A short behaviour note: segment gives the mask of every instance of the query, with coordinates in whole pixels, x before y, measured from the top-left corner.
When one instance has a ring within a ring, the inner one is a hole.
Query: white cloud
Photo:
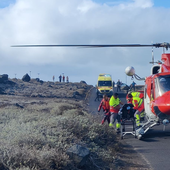
[[[73,81],[77,81],[84,79],[91,84],[95,84],[98,74],[104,72],[111,73],[116,81],[119,78],[124,80],[125,76],[124,71],[126,66],[133,65],[138,70],[140,75],[147,76],[150,72],[150,67],[148,63],[151,58],[151,49],[143,48],[103,48],[99,49],[77,48],[11,48],[10,45],[21,44],[111,44],[140,43],[142,44],[154,42],[162,42],[170,40],[168,34],[170,25],[169,21],[170,9],[153,8],[153,0],[136,0],[119,4],[112,6],[98,4],[90,0],[48,0],[18,0],[15,4],[0,10],[0,35],[1,33],[0,46],[1,72],[7,72],[12,76],[17,72],[21,75],[25,74],[26,69],[31,70],[35,70],[35,72],[40,72],[42,78],[47,79],[47,75],[51,78],[53,73],[58,74],[64,72],[70,76],[70,81],[73,76]],[[156,49],[155,52],[160,58],[161,50]]]

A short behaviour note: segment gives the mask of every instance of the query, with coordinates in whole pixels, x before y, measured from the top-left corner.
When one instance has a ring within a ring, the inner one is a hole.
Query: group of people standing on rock
[[[65,77],[63,73],[63,77],[61,74],[59,77],[59,82],[65,82]],[[69,77],[67,75],[66,80],[66,82],[69,83]],[[55,80],[55,76],[53,76],[53,83]]]
[[[65,82],[65,77],[63,73],[63,77],[61,74],[59,77],[59,82]],[[69,83],[69,77],[67,75],[66,80],[66,82]]]
[[[98,111],[99,113],[102,108],[104,112],[104,117],[102,120],[101,124],[105,124],[103,123],[107,120],[108,123],[111,128],[114,124],[116,120],[117,121],[116,124],[117,133],[120,133],[121,121],[121,114],[120,109],[123,104],[119,98],[118,97],[118,93],[114,93],[112,97],[111,95],[111,99],[110,97],[109,99],[107,95],[103,95],[103,98],[98,108]],[[142,126],[140,124],[141,118],[144,118],[144,99],[143,101],[144,96],[143,93],[137,92],[129,92],[126,97],[127,103],[129,104],[133,104],[134,107],[133,108],[135,111],[134,115],[136,122],[136,129],[138,129]]]

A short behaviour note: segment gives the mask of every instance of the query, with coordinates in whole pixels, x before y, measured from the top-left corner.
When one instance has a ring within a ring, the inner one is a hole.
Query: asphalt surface
[[[143,159],[144,159],[146,163],[151,168],[149,169],[158,170],[170,170],[170,125],[166,127],[166,129],[167,130],[163,131],[163,125],[162,125],[151,128],[143,137],[142,140],[135,139],[133,135],[125,135],[123,140],[129,145],[133,147],[139,154],[142,160]],[[94,101],[95,97],[96,97],[95,90],[96,89],[92,89],[90,93],[89,104],[89,109],[92,115],[97,113],[97,110],[101,100],[101,98],[100,97],[100,101]],[[119,97],[124,103],[126,102],[125,98],[126,94],[123,92],[119,92]]]

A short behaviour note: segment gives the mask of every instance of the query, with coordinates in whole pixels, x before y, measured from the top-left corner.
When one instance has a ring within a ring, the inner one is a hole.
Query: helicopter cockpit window
[[[98,81],[98,86],[112,86],[112,81]]]
[[[156,95],[161,96],[165,93],[165,92],[170,91],[170,76],[163,76],[156,78],[156,89],[157,87],[156,91],[159,93]]]
[[[152,69],[152,74],[156,74],[159,73],[160,67],[161,66],[154,66]]]

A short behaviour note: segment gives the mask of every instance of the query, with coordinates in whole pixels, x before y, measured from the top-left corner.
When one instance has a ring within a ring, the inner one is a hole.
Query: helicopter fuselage
[[[163,63],[152,67],[151,72],[152,75],[148,77],[145,79],[144,96],[145,107],[145,111],[148,117],[155,119],[159,118],[159,120],[169,119],[170,121],[170,54],[163,54],[161,60],[162,58]]]

